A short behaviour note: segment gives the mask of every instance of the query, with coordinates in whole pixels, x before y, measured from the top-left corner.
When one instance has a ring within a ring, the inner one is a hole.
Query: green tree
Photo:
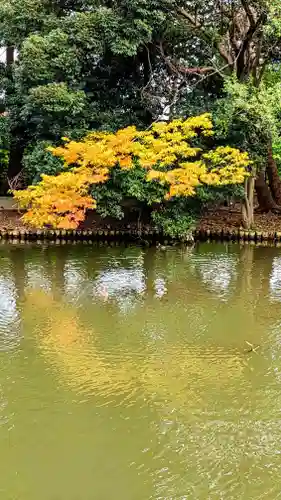
[[[86,129],[104,128],[114,129],[133,123],[146,126],[151,123],[152,116],[146,105],[142,104],[141,90],[151,79],[146,45],[151,43],[155,31],[165,29],[165,14],[162,9],[166,2],[136,0],[129,3],[125,0],[120,2],[86,1],[77,0],[69,2],[51,1],[25,0],[20,4],[15,0],[2,0],[0,7],[0,37],[2,46],[7,48],[7,63],[3,71],[1,82],[4,92],[4,104],[10,115],[12,140],[9,176],[12,177],[18,172],[26,146],[39,140],[50,140],[57,141],[61,135],[82,136]],[[18,54],[18,59],[14,60],[14,54]]]
[[[0,84],[4,91],[4,107],[9,112],[11,127],[11,150],[9,166],[9,177],[16,175],[23,163],[24,152],[42,141],[52,141],[58,144],[61,136],[65,135],[78,139],[84,135],[86,130],[116,130],[131,124],[144,128],[161,118],[168,119],[178,116],[189,116],[216,108],[217,100],[223,97],[233,100],[233,93],[225,90],[225,80],[232,76],[240,85],[261,89],[274,87],[270,70],[278,58],[281,37],[280,18],[281,6],[279,0],[128,0],[67,0],[22,0],[2,0],[0,7],[0,40],[7,53],[5,66],[1,68]],[[257,141],[265,145],[262,155],[265,164],[259,179],[266,201],[262,208],[276,205],[281,197],[281,188],[276,165],[271,154],[272,136],[268,137],[268,144],[261,140],[256,126]],[[246,119],[255,127],[256,116],[249,113]],[[266,179],[270,179],[270,190],[266,189]]]
[[[215,99],[224,97],[219,113],[222,121],[222,112],[225,112],[224,122],[228,122],[227,132],[229,133],[227,140],[236,144],[239,137],[239,147],[243,147],[252,154],[256,164],[256,189],[261,210],[278,210],[281,203],[281,186],[276,163],[272,154],[272,143],[278,135],[280,109],[277,104],[280,100],[278,83],[280,79],[275,70],[275,62],[280,51],[281,33],[281,5],[279,1],[254,0],[235,0],[231,2],[221,1],[176,2],[174,10],[175,19],[182,25],[182,29],[189,32],[193,29],[191,46],[197,55],[197,46],[204,46],[205,50],[199,49],[203,60],[199,66],[201,58],[197,57],[198,67],[191,67],[192,58],[176,59],[171,46],[162,50],[162,54],[171,70],[180,75],[193,75],[193,81],[196,88],[195,96],[198,101],[198,86],[201,100],[204,93],[200,87],[206,80],[227,81],[231,78],[237,85],[216,85]],[[246,180],[246,206],[248,201],[247,188],[252,188],[249,194],[252,203],[254,182]],[[193,93],[189,93],[187,103],[193,98]],[[207,99],[211,102],[210,92]],[[207,58],[206,45],[209,53]],[[179,106],[183,109],[180,99]]]
[[[236,145],[249,152],[254,163],[252,175],[256,177],[256,191],[260,209],[264,211],[273,211],[280,212],[281,201],[280,180],[277,167],[273,153],[273,144],[277,145],[280,141],[281,97],[280,83],[268,86],[262,82],[258,88],[250,82],[246,83],[240,83],[232,79],[225,84],[225,97],[219,100],[215,111],[217,131],[217,139]],[[243,210],[245,225],[250,226],[253,222],[253,193],[254,183],[246,180],[245,200],[247,209],[251,209],[249,213],[245,213],[245,206]],[[248,206],[249,196],[251,200],[251,207]],[[264,181],[267,174],[268,184]],[[246,191],[251,186],[251,192]]]

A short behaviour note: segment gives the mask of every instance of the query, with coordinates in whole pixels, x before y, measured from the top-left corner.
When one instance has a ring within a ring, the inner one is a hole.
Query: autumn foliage
[[[64,139],[64,147],[51,148],[52,154],[63,159],[67,170],[55,176],[42,175],[41,183],[13,193],[21,208],[28,209],[23,218],[26,223],[38,227],[50,226],[55,228],[74,229],[83,221],[87,210],[96,208],[96,200],[89,194],[91,186],[104,183],[109,179],[113,168],[119,168],[125,171],[141,167],[146,173],[146,182],[158,183],[165,187],[165,195],[162,201],[168,201],[178,197],[187,197],[196,195],[196,188],[203,184],[216,186],[242,183],[247,175],[247,167],[250,162],[247,154],[230,147],[221,147],[207,151],[193,144],[199,138],[213,136],[213,126],[209,113],[200,116],[176,120],[169,123],[154,123],[149,130],[139,131],[133,126],[122,129],[116,133],[98,132],[91,133],[83,140],[79,142]]]

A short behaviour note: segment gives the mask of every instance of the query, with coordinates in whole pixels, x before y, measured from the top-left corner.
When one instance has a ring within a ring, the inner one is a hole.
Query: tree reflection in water
[[[207,385],[223,388],[236,378],[241,376],[246,365],[242,355],[237,351],[228,351],[208,346],[204,348],[190,345],[174,345],[164,352],[155,349],[145,352],[123,351],[107,352],[97,347],[103,332],[96,333],[94,324],[90,331],[84,327],[77,310],[65,304],[57,302],[51,295],[39,290],[34,290],[26,295],[25,315],[30,319],[32,315],[36,326],[33,332],[37,340],[39,349],[55,369],[56,373],[60,373],[63,380],[78,393],[89,396],[98,395],[110,400],[113,395],[134,397],[137,391],[142,390],[148,399],[163,398],[174,406],[198,404],[201,390],[205,393]]]
[[[16,289],[11,274],[4,276],[0,276],[0,351],[7,351],[13,349],[19,345],[21,332],[20,331],[20,313],[17,308],[16,301]]]
[[[277,301],[281,301],[281,257],[276,257],[273,259],[272,270],[270,277],[270,285],[271,297],[272,299]]]
[[[83,445],[83,455],[89,441],[89,463],[94,453],[98,465],[101,449],[109,435],[115,444],[105,459],[110,468],[116,465],[123,442],[130,443],[130,451],[124,450],[122,466],[117,469],[133,479],[151,477],[154,498],[177,497],[181,491],[189,492],[190,498],[208,497],[205,481],[208,477],[225,498],[242,498],[243,494],[239,480],[241,467],[247,469],[247,481],[253,486],[256,477],[265,483],[264,492],[273,484],[268,469],[276,475],[280,438],[281,332],[278,270],[279,249],[213,244],[196,247],[192,249],[144,250],[140,248],[95,248],[80,246],[18,248],[13,254],[10,246],[1,247],[0,290],[0,341],[6,350],[4,339],[15,337],[21,346],[15,346],[15,357],[2,352],[2,377],[0,385],[0,424],[5,421],[7,410],[5,397],[9,399],[10,425],[16,415],[18,428],[15,451],[10,456],[11,463],[29,443],[30,436],[23,442],[22,437],[28,427],[36,443],[50,422],[50,435],[46,435],[46,447],[53,438],[52,447],[64,450],[65,436],[80,458],[80,426],[86,424]],[[246,353],[247,341],[261,346],[257,353]],[[36,430],[30,422],[30,414],[41,421]],[[5,371],[5,356],[12,368]],[[8,441],[2,455],[12,448]],[[67,428],[70,413],[73,426]],[[100,438],[97,446],[93,430]],[[144,444],[144,435],[149,436]]]

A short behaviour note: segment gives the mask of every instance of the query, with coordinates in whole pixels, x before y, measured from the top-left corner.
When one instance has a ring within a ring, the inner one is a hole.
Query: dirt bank
[[[241,223],[241,210],[237,207],[231,209],[223,207],[216,210],[211,210],[205,213],[203,217],[198,222],[198,227],[197,229],[214,231],[228,231],[232,232],[242,228]],[[253,230],[255,231],[272,233],[281,231],[281,215],[277,215],[272,213],[263,214],[257,213],[255,215],[255,220]]]
[[[233,232],[241,228],[241,214],[239,207],[235,208],[223,208],[207,211],[202,218],[198,221],[197,228],[202,230],[221,231],[221,230]],[[105,229],[109,227],[122,230],[128,227],[135,228],[137,224],[133,216],[121,221],[117,221],[109,218],[103,219],[95,213],[91,213],[87,218],[81,229]],[[255,214],[255,224],[253,230],[272,233],[281,231],[281,216],[273,214]],[[0,212],[0,230],[23,230],[28,228],[21,222],[21,214],[14,210],[2,210]]]

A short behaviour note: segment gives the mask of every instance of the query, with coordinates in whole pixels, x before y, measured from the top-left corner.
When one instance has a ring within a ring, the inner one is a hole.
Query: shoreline
[[[93,213],[78,230],[46,230],[30,228],[24,225],[21,220],[21,214],[16,210],[10,210],[1,209],[0,214],[0,240],[35,241],[39,240],[54,241],[108,241],[141,242],[150,244],[180,242],[180,240],[169,238],[148,224],[139,227],[134,220],[126,220],[104,219]],[[241,216],[237,208],[227,208],[223,207],[216,210],[208,211],[202,216],[192,234],[195,241],[204,241],[208,240],[221,241],[242,241],[281,243],[281,217],[274,214],[256,214],[255,227],[249,231],[245,231],[241,225]]]

